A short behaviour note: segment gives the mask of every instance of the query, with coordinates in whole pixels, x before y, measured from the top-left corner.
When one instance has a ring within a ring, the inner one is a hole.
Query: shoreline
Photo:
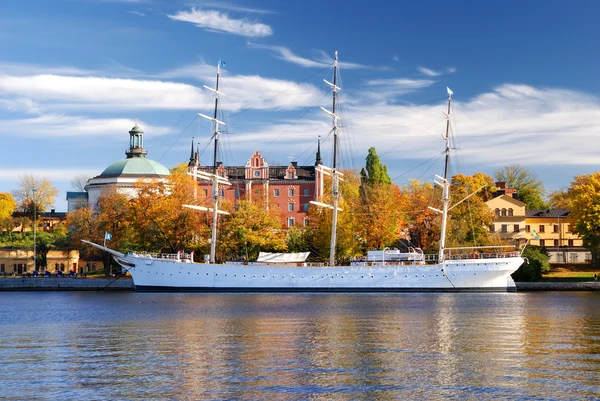
[[[135,291],[132,279],[122,277],[118,278],[112,277],[91,278],[79,277],[8,277],[4,278],[0,278],[0,291],[107,291],[112,292]],[[600,282],[589,281],[591,282],[516,282],[517,292],[560,291],[600,291]]]

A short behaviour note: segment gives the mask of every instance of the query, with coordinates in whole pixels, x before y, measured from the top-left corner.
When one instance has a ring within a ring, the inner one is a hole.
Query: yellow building
[[[506,194],[502,194],[486,202],[494,214],[494,221],[489,230],[510,244],[521,247],[527,244],[544,247],[548,250],[551,263],[589,263],[592,255],[583,246],[583,240],[572,231],[576,221],[569,216],[569,209],[526,210],[526,204]]]
[[[33,258],[33,249],[0,248],[0,275],[19,275],[29,273],[33,273],[34,269]],[[51,272],[62,271],[60,272],[67,273],[71,270],[77,271],[80,262],[79,257],[79,251],[75,250],[50,250],[47,255],[47,270]]]

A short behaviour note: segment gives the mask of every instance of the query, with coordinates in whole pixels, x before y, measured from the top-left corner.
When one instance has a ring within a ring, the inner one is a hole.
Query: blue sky
[[[197,119],[197,112],[211,113],[212,96],[202,85],[214,86],[215,67],[220,58],[227,62],[221,81],[223,116],[228,125],[220,157],[226,164],[243,165],[256,149],[273,165],[290,163],[313,164],[318,134],[325,138],[332,122],[318,107],[331,108],[331,97],[322,79],[331,80],[332,56],[337,49],[341,65],[341,167],[361,168],[369,146],[375,146],[397,184],[404,184],[411,178],[430,180],[441,168],[444,99],[447,85],[454,91],[453,118],[456,150],[451,172],[471,174],[480,171],[490,174],[507,164],[518,163],[534,171],[550,190],[568,186],[574,175],[597,171],[600,127],[600,91],[598,50],[600,3],[589,1],[502,1],[266,1],[106,0],[1,1],[0,7],[0,192],[16,190],[19,175],[28,174],[51,179],[60,192],[55,207],[66,211],[65,194],[74,175],[95,176],[113,162],[125,157],[129,131],[137,117],[144,130],[148,156],[170,168],[188,159],[192,136],[204,148],[211,133],[210,123]],[[330,137],[323,144],[325,161],[330,162]],[[202,154],[203,164],[212,164],[210,152]]]

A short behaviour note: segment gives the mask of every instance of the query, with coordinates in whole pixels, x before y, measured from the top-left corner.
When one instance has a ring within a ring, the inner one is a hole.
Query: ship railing
[[[156,259],[168,260],[177,261],[192,261],[193,256],[193,252],[189,253],[180,252],[175,254],[163,253],[136,252],[130,252],[129,254],[139,258]]]
[[[516,251],[501,251],[497,252],[482,252],[460,253],[455,253],[453,254],[449,253],[446,257],[447,260],[462,260],[485,259],[490,259],[507,258],[516,257],[520,256],[520,252]]]

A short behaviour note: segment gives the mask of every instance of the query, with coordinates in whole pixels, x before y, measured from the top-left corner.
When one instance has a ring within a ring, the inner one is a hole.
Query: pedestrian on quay
[[[594,273],[594,281],[597,281],[597,273]]]

